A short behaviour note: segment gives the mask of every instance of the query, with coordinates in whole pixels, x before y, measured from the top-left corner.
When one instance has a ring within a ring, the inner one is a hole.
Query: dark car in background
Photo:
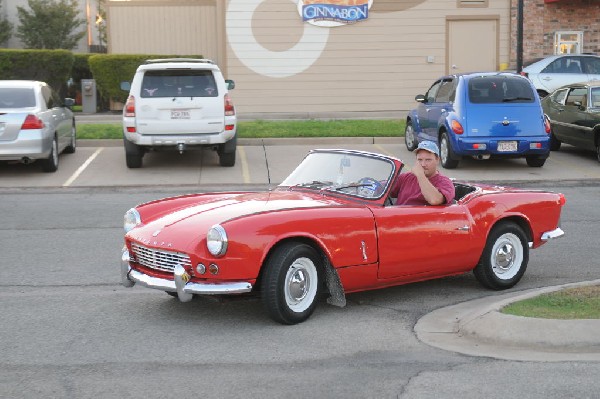
[[[558,89],[543,99],[542,104],[544,111],[550,120],[551,127],[550,150],[559,150],[562,142],[584,149],[594,151],[600,163],[600,81],[593,81],[568,85]]]
[[[38,160],[45,172],[55,172],[58,167],[59,159],[58,155],[62,152],[69,153],[75,152],[76,146],[76,129],[74,115],[70,108],[74,103],[73,99],[61,99],[55,90],[44,82],[19,80],[1,80],[0,85],[0,161],[7,161],[20,162],[28,164]]]
[[[414,98],[418,103],[417,107],[409,112],[406,122],[405,141],[408,150],[413,151],[422,140],[430,140],[439,144],[441,163],[447,169],[456,168],[463,157],[472,157],[476,159],[501,158],[525,158],[528,165],[532,167],[542,167],[549,154],[549,140],[550,126],[543,113],[538,96],[531,82],[525,77],[512,73],[487,72],[444,76],[433,83],[425,95],[418,95]]]

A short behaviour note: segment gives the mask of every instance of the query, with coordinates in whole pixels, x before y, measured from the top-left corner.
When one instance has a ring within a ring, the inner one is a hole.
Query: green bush
[[[34,80],[43,81],[47,83],[52,87],[64,94],[67,82],[70,76],[74,61],[74,56],[72,52],[67,50],[24,50],[0,49],[0,79],[9,80]]]

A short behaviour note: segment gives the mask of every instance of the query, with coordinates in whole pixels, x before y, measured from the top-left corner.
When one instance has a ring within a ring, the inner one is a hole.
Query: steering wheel
[[[383,191],[384,187],[380,182],[373,178],[369,177],[363,177],[358,181],[357,194],[363,197],[372,198],[379,196]]]

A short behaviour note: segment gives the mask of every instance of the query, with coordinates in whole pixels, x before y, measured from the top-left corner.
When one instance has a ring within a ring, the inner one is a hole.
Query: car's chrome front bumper
[[[121,275],[122,285],[126,287],[131,287],[135,284],[138,283],[149,288],[172,292],[177,292],[179,299],[183,302],[187,302],[191,300],[194,294],[205,295],[221,295],[246,293],[252,291],[252,285],[244,281],[236,282],[210,283],[198,283],[189,281],[190,277],[182,266],[176,265],[174,273],[174,280],[160,278],[149,276],[134,269],[129,265],[130,256],[128,250],[124,249],[122,254],[121,263]]]
[[[550,240],[551,239],[555,239],[561,237],[565,234],[563,230],[559,227],[555,228],[557,229],[543,233],[541,237],[541,240],[545,242]]]

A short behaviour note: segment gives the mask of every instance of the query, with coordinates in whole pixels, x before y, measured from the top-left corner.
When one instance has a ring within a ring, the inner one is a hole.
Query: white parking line
[[[77,178],[90,164],[99,154],[104,148],[105,147],[100,147],[85,161],[63,185],[63,187],[67,187],[71,185]]]
[[[239,146],[241,147],[238,147],[238,151],[240,158],[240,159],[242,166],[242,173],[243,181],[246,185],[250,183],[249,168],[246,154],[245,150],[243,146]]]

